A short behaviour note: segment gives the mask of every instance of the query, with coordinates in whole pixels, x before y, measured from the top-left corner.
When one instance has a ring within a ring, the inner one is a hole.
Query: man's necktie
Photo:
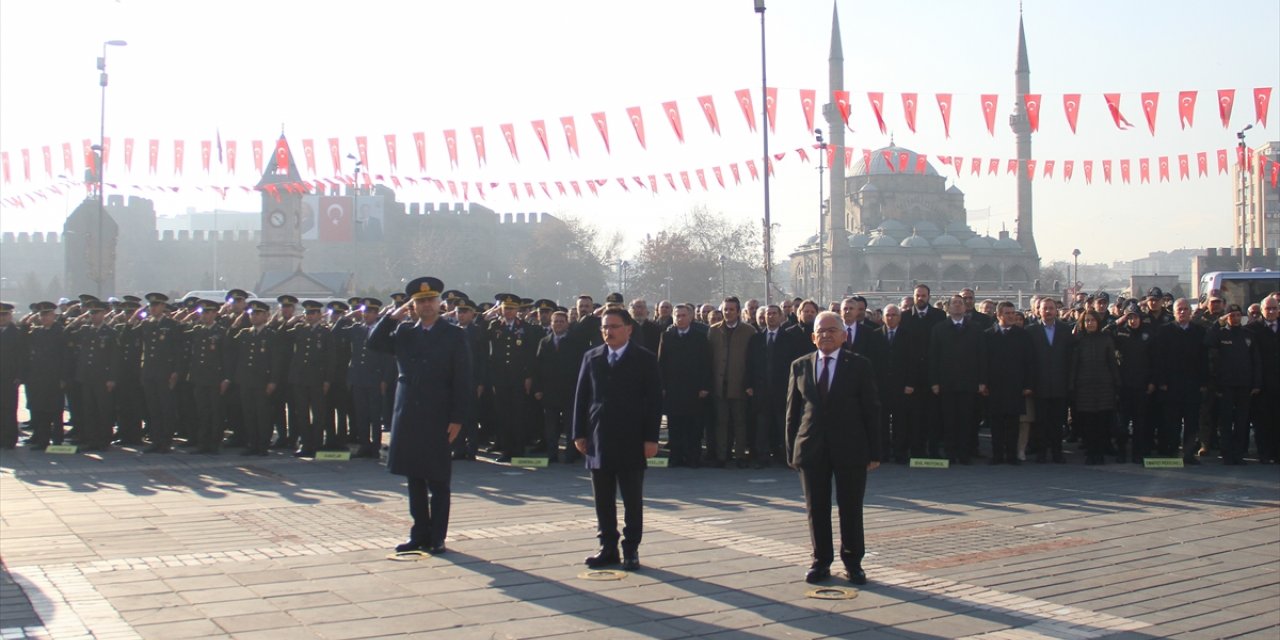
[[[619,358],[618,352],[610,352],[609,357],[609,364],[611,367],[615,366]]]
[[[823,356],[823,364],[822,371],[818,383],[818,389],[820,398],[825,401],[829,390],[831,375],[831,356]]]
[[[888,333],[888,341],[891,345],[893,343],[896,331],[897,330],[890,330]]]

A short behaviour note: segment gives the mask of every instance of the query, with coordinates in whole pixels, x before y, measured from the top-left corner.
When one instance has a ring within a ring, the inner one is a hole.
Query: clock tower
[[[262,203],[261,224],[261,243],[258,247],[261,271],[264,275],[271,272],[293,273],[301,271],[304,248],[302,244],[302,198],[308,185],[302,181],[285,137],[282,133],[265,164],[265,171],[256,188],[261,192]]]

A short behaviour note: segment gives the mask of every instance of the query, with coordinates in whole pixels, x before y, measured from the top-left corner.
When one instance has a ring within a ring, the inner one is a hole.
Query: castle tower
[[[1030,71],[1022,17],[1020,12],[1018,30],[1017,57],[1015,72],[1015,97],[1013,113],[1010,117],[1010,125],[1016,136],[1016,145],[1017,157],[1022,168],[1017,175],[1017,216],[1016,239],[1021,246],[1029,255],[1038,256],[1033,230],[1032,199],[1032,178],[1026,170],[1026,161],[1032,158],[1030,122],[1025,111],[1024,97],[1030,93]]]
[[[829,203],[823,225],[825,264],[821,266],[826,291],[821,292],[835,298],[841,298],[850,278],[847,260],[847,234],[845,218],[846,191],[845,170],[845,123],[836,104],[826,104],[823,111],[829,135],[827,139],[834,151],[830,170]],[[837,7],[833,1],[833,12],[829,64],[829,97],[835,91],[844,91],[842,42]]]
[[[302,182],[298,169],[283,133],[265,163],[265,171],[256,188],[261,192],[262,204],[261,217],[261,243],[258,247],[261,273],[279,272],[290,273],[301,271],[304,248],[302,242],[302,191],[291,186]]]

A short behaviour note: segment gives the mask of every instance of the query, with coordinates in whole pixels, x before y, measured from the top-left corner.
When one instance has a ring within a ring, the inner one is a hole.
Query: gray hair
[[[847,328],[840,314],[828,310],[819,312],[814,321],[815,333],[818,326],[819,326],[824,318],[834,318],[838,324],[841,331],[845,331]]]

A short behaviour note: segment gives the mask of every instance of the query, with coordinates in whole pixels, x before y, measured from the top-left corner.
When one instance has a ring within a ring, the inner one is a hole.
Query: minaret
[[[1017,216],[1016,239],[1026,253],[1038,257],[1033,231],[1032,198],[1032,180],[1026,168],[1026,161],[1032,158],[1031,141],[1031,127],[1023,105],[1024,97],[1030,93],[1030,72],[1022,16],[1020,10],[1018,30],[1017,59],[1015,73],[1015,96],[1013,113],[1010,117],[1010,125],[1016,136],[1016,149],[1020,167],[1017,177]]]
[[[833,298],[840,298],[849,282],[849,272],[846,258],[847,250],[847,234],[845,226],[845,123],[836,104],[827,104],[823,107],[829,135],[827,139],[834,150],[833,160],[830,168],[829,203],[826,219],[824,223],[826,239],[824,248],[830,267],[823,266],[826,288]],[[833,1],[833,13],[829,63],[829,97],[836,91],[844,91],[843,72],[843,51],[837,7]]]

